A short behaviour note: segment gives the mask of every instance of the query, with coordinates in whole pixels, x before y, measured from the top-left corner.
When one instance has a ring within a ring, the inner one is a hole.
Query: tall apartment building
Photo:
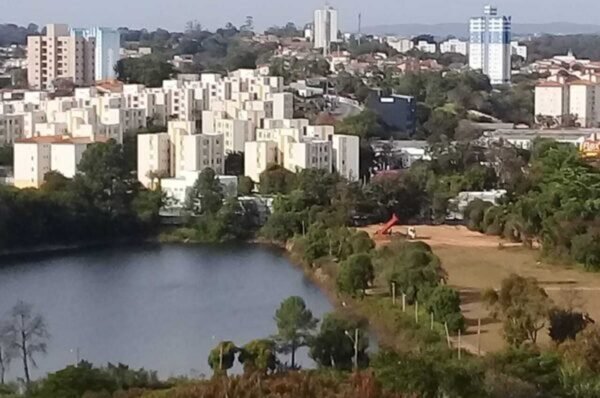
[[[511,77],[511,16],[498,16],[497,8],[488,4],[484,9],[484,15],[479,17],[470,18],[470,30],[469,63],[470,68],[480,70],[489,77],[492,84],[505,84],[510,83]]]
[[[103,80],[116,78],[116,74],[115,67],[120,58],[120,33],[115,29],[103,27],[95,27],[87,29],[71,29],[72,35],[95,40],[95,80]]]
[[[95,39],[70,34],[68,26],[63,24],[51,24],[46,27],[46,36],[29,36],[27,49],[28,65],[28,82],[30,87],[34,89],[48,89],[52,87],[56,79],[62,78],[71,80],[78,86],[91,85],[95,80]]]
[[[329,6],[325,6],[324,8],[315,10],[314,15],[314,25],[313,23],[314,31],[314,48],[321,48],[328,53],[331,42],[332,43],[338,42],[338,21],[337,10],[336,10]]]

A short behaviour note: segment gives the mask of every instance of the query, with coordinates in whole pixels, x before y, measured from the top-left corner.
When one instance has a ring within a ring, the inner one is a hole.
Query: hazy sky
[[[246,15],[252,15],[257,28],[261,29],[276,24],[283,24],[288,21],[303,24],[311,20],[313,10],[324,4],[324,0],[0,0],[0,24],[9,22],[23,24],[34,22],[41,25],[52,22],[63,22],[75,26],[98,25],[116,27],[122,26],[155,28],[162,27],[172,30],[182,30],[187,20],[196,19],[205,27],[213,29],[230,21],[236,25],[242,24]],[[473,0],[329,0],[330,4],[339,10],[341,30],[356,30],[358,12],[362,12],[364,26],[403,23],[465,22],[469,16],[480,14],[485,1]],[[586,23],[600,23],[600,0],[497,0],[493,4],[497,5],[501,14],[512,15],[514,22],[547,22],[564,21]]]

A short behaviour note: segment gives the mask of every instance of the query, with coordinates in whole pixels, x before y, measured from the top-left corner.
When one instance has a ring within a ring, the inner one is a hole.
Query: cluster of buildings
[[[195,115],[199,119],[182,117],[175,121],[169,121],[167,131],[155,134],[139,134],[138,139],[138,179],[149,188],[161,177],[161,188],[173,199],[172,206],[181,205],[188,189],[192,187],[201,171],[210,167],[218,174],[224,174],[225,157],[230,153],[243,152],[245,175],[259,183],[260,175],[269,165],[277,164],[294,173],[302,169],[315,168],[336,171],[352,181],[359,177],[359,137],[335,134],[334,127],[327,125],[311,125],[307,119],[294,118],[293,94],[283,91],[283,78],[268,76],[268,69],[238,70],[225,77],[213,74],[202,74],[197,81],[184,82],[182,86],[192,90],[196,102]]]
[[[600,127],[600,62],[593,62],[589,60],[575,58],[571,52],[565,56],[556,56],[550,59],[537,61],[530,66],[531,70],[548,75],[545,79],[538,82],[535,88],[535,114],[537,122],[547,127],[580,127],[585,128]]]
[[[166,126],[165,131],[154,134],[139,134],[138,139],[138,178],[146,187],[153,187],[160,178],[162,187],[175,205],[183,203],[187,190],[191,188],[202,170],[212,168],[220,175],[224,174],[225,159],[229,153],[245,152],[245,174],[258,183],[260,174],[271,164],[278,164],[293,172],[308,168],[319,168],[338,172],[349,179],[357,179],[359,174],[359,137],[335,134],[334,127],[310,125],[308,119],[294,119],[293,94],[283,91],[283,78],[268,76],[268,68],[253,70],[239,70],[224,76],[217,74],[186,75],[177,80],[164,81],[161,88],[147,88],[141,85],[118,84],[108,90],[103,86],[76,89],[74,96],[52,98],[45,91],[25,91],[21,97],[8,97],[0,100],[0,141],[15,144],[14,185],[21,188],[42,186],[45,173],[53,170],[73,178],[78,163],[88,145],[110,139],[122,142],[124,134],[144,128],[150,122],[157,126]]]
[[[120,58],[120,36],[118,31],[108,28],[72,29],[63,24],[49,24],[44,35],[33,35],[28,37],[27,46],[27,72],[29,87],[33,89],[52,89],[58,78],[71,81],[77,86],[90,86],[97,80],[111,79],[115,77],[115,72],[114,68]]]

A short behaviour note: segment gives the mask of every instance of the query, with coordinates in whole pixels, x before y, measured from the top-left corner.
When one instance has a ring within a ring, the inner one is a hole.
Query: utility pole
[[[395,307],[396,303],[396,283],[394,282],[392,282],[392,303]]]
[[[358,15],[358,42],[359,46],[361,43],[362,31],[362,15],[360,12]]]

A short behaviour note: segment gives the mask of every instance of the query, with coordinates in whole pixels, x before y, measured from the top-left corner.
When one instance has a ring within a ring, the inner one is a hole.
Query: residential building
[[[120,43],[120,33],[115,29],[103,27],[95,27],[87,29],[72,29],[72,34],[87,39],[93,39],[95,42],[95,80],[99,80],[116,79],[115,67],[121,56],[120,52],[121,48]]]
[[[585,80],[578,80],[569,83],[569,94],[570,114],[574,116],[577,124],[582,127],[598,127],[600,120],[600,84]]]
[[[324,8],[315,10],[314,15],[313,32],[314,40],[313,42],[314,48],[322,48],[326,52],[328,52],[331,44],[338,42],[338,19],[337,10],[329,6],[325,6]]]
[[[245,145],[244,167],[245,175],[249,177],[256,182],[260,182],[260,174],[271,164],[278,164],[278,146],[276,142],[272,141],[254,141],[252,142],[246,142]]]
[[[72,178],[76,173],[78,165],[86,149],[93,142],[86,138],[74,139],[76,138],[66,138],[62,136],[46,136],[17,140],[14,145],[14,185],[18,188],[39,188],[43,183],[46,174],[51,171],[56,171],[68,178]]]
[[[388,45],[400,53],[405,53],[409,51],[414,48],[414,43],[410,38],[406,38],[390,36],[386,38],[386,40]]]
[[[152,189],[157,178],[170,176],[170,142],[168,133],[157,133],[155,134],[138,134],[137,139],[137,166],[138,180],[145,186]]]
[[[468,42],[453,38],[454,39],[449,39],[440,43],[440,53],[456,53],[464,55],[468,55],[468,49],[469,45]]]
[[[470,25],[469,64],[471,69],[480,70],[489,77],[492,84],[497,85],[510,83],[511,77],[511,16],[499,16],[496,7],[487,4],[484,9],[484,16],[471,18]]]
[[[528,49],[526,45],[522,45],[517,41],[511,41],[510,45],[511,47],[511,55],[515,55],[519,56],[523,58],[523,60],[527,60],[528,53]]]
[[[360,177],[360,140],[358,136],[342,135],[332,135],[333,165],[334,170],[350,181],[357,181]]]
[[[437,45],[435,42],[431,43],[422,39],[415,44],[415,48],[422,52],[427,53],[436,53],[437,51]]]
[[[535,100],[535,106],[534,115],[537,119],[539,116],[546,117],[551,117],[555,119],[557,124],[561,123],[563,116],[570,114],[569,88],[568,85],[551,81],[544,81],[537,84],[535,88],[535,92],[534,96]]]
[[[28,79],[29,86],[34,89],[51,89],[57,79],[67,79],[71,81],[77,86],[91,85],[95,78],[95,39],[70,34],[68,26],[61,24],[51,24],[46,27],[46,36],[29,36],[27,49]]]

